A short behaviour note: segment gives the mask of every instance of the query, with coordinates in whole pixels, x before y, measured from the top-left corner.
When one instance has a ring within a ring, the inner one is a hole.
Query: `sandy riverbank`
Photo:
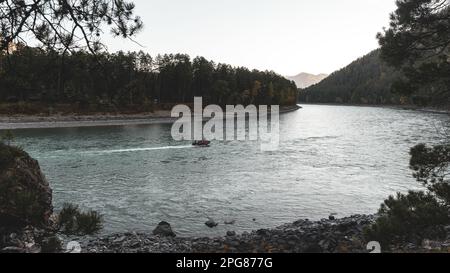
[[[47,128],[61,128],[84,127],[118,126],[133,125],[164,124],[170,124],[176,121],[178,118],[171,118],[171,111],[157,111],[153,113],[129,114],[110,114],[102,113],[91,115],[80,115],[74,114],[70,115],[34,116],[24,115],[0,116],[0,130],[11,129],[24,129]],[[283,114],[299,110],[301,106],[294,106],[292,107],[284,107],[280,109],[280,113]]]
[[[110,115],[112,114],[104,115],[67,115],[61,116],[57,115],[53,116],[22,116],[0,117],[0,130],[5,129],[23,129],[46,128],[60,128],[83,127],[117,126],[132,125],[156,124],[173,123],[176,119],[170,117],[170,115],[157,115],[149,113],[150,114],[119,115]]]

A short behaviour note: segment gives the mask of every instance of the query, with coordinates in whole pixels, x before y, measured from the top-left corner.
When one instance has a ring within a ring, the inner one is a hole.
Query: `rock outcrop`
[[[51,216],[53,212],[52,199],[52,191],[36,160],[32,159],[27,153],[18,148],[0,144],[0,228],[18,228],[30,225],[36,227],[44,227],[48,225]]]
[[[55,244],[49,244],[55,240],[49,240],[51,232],[50,218],[53,212],[52,199],[52,191],[36,160],[32,159],[27,153],[18,148],[10,146],[0,143],[0,253],[33,253],[57,251],[49,248],[55,248]]]

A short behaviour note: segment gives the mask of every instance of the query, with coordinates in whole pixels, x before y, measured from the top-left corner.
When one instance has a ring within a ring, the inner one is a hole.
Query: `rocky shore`
[[[170,229],[166,236],[135,233],[116,234],[99,238],[81,243],[82,252],[87,253],[368,253],[373,252],[373,248],[368,249],[368,243],[364,238],[364,229],[376,221],[377,215],[356,215],[336,220],[332,215],[329,219],[318,221],[301,220],[272,229],[263,229],[239,235],[232,231],[227,232],[227,236],[214,238],[178,238],[173,236]],[[447,227],[448,237],[443,241],[435,241],[425,240],[420,244],[407,242],[385,249],[381,245],[381,252],[404,253],[450,253],[450,227]]]
[[[95,239],[82,244],[82,251],[88,253],[340,253],[344,252],[359,253],[367,252],[363,237],[363,228],[375,221],[375,216],[367,215],[357,215],[341,219],[326,219],[316,222],[302,220],[273,229],[263,229],[238,235],[230,230],[226,236],[215,238],[180,238],[176,237],[135,233],[116,234]]]
[[[165,221],[162,230],[158,227],[154,230],[163,231],[157,234],[129,232],[91,238],[85,237],[77,238],[64,236],[48,230],[34,228],[30,226],[18,232],[0,232],[0,253],[52,253],[56,252],[65,253],[128,253],[369,253],[368,244],[364,239],[363,230],[377,219],[375,215],[355,215],[350,217],[339,219],[332,217],[318,221],[301,220],[272,229],[262,229],[249,233],[237,234],[232,231],[227,232],[226,236],[213,238],[202,237],[194,238],[187,238],[177,237]],[[388,250],[381,247],[381,252],[404,253],[450,253],[450,236],[445,241],[435,241],[425,240],[420,244],[405,242]],[[447,227],[448,233],[450,235],[450,227]]]

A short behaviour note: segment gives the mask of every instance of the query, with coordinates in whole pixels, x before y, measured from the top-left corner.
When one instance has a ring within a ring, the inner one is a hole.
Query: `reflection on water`
[[[170,222],[179,235],[223,235],[227,230],[244,231],[260,228],[273,227],[302,218],[319,219],[334,213],[343,216],[360,213],[374,213],[385,197],[398,191],[405,191],[419,186],[414,180],[408,167],[410,147],[421,142],[436,143],[442,140],[442,135],[435,130],[448,122],[449,117],[445,115],[379,108],[359,107],[317,106],[310,105],[299,111],[281,116],[281,137],[280,150],[275,152],[262,152],[257,142],[216,142],[209,148],[191,148],[190,143],[173,141],[170,136],[170,125],[121,126],[113,127],[16,130],[17,142],[39,161],[53,189],[56,208],[60,208],[64,202],[71,202],[104,213],[106,222],[105,232],[120,232],[129,230],[150,231],[162,220]],[[215,229],[209,229],[203,224],[209,216],[219,222],[236,220],[234,226],[221,225]]]

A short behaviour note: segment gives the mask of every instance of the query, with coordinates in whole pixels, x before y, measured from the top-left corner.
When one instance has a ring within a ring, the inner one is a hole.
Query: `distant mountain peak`
[[[316,74],[312,74],[303,72],[295,76],[289,77],[288,78],[296,83],[297,87],[303,89],[318,83],[329,76],[328,74],[323,74],[325,73],[314,75]]]

